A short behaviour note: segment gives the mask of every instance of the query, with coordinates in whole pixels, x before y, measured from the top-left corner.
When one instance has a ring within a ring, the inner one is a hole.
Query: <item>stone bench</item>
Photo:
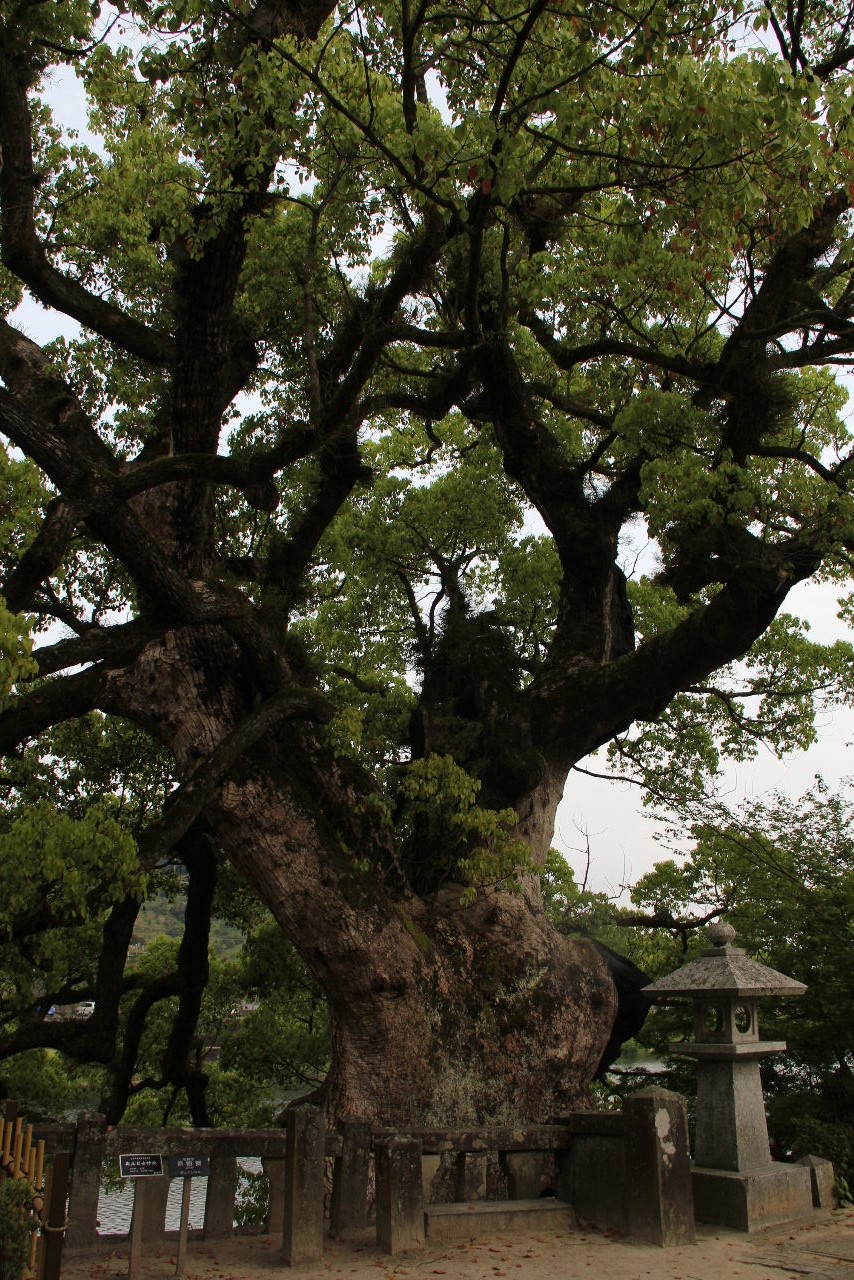
[[[471,1135],[431,1134],[375,1137],[378,1245],[391,1255],[423,1247],[426,1239],[461,1239],[510,1228],[540,1230],[545,1219],[563,1227],[574,1225],[576,1211],[595,1226],[615,1226],[638,1239],[668,1247],[695,1242],[695,1233],[687,1123],[683,1098],[653,1086],[627,1098],[622,1115],[598,1118],[598,1126],[588,1117],[523,1135],[513,1130],[499,1139],[511,1200],[468,1199],[452,1205],[425,1204],[425,1184],[432,1169],[424,1170],[425,1144],[433,1148],[426,1156],[433,1163],[442,1150],[458,1152],[457,1189],[470,1180],[460,1154],[488,1151],[488,1130]],[[543,1153],[554,1152],[557,1198],[537,1200]],[[483,1174],[478,1168],[477,1181],[483,1185]]]
[[[577,1217],[573,1208],[552,1196],[504,1201],[479,1200],[459,1203],[429,1205],[425,1210],[426,1236],[429,1244],[466,1241],[481,1236],[490,1236],[501,1232],[536,1233],[545,1231],[570,1230],[577,1226]]]

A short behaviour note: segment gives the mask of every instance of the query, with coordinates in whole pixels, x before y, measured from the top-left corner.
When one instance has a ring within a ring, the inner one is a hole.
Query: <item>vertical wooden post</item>
[[[106,1123],[104,1117],[96,1114],[90,1115],[84,1113],[78,1120],[72,1170],[71,1191],[69,1206],[68,1238],[69,1246],[75,1248],[92,1248],[97,1242],[97,1216],[101,1177],[106,1141]]]
[[[44,1218],[45,1231],[42,1240],[39,1270],[39,1280],[59,1280],[60,1276],[63,1246],[66,1233],[66,1204],[71,1156],[69,1152],[55,1152],[46,1180]]]
[[[46,1218],[46,1207],[44,1161],[45,1144],[44,1140],[39,1140],[33,1152],[30,1176],[30,1181],[33,1188],[33,1214],[37,1225],[43,1228]],[[35,1231],[32,1236],[28,1264],[30,1274],[35,1275],[40,1240],[38,1235]]]
[[[335,1237],[348,1230],[358,1230],[365,1226],[367,1215],[367,1199],[371,1130],[370,1125],[357,1121],[344,1120],[342,1124],[342,1153],[334,1162],[331,1208],[331,1232]]]
[[[321,1259],[322,1254],[324,1205],[325,1127],[323,1114],[318,1108],[305,1104],[288,1110],[286,1118],[285,1203],[283,1238],[283,1261],[290,1266]]]
[[[149,1178],[144,1177],[133,1179],[134,1196],[129,1241],[128,1280],[137,1280],[140,1273],[141,1253],[141,1246],[144,1238],[143,1229],[143,1221],[148,1212],[147,1203]]]
[[[376,1217],[377,1245],[391,1255],[424,1246],[425,1232],[421,1161],[422,1155],[421,1142],[412,1139],[394,1138],[375,1144],[376,1190],[377,1202]]]
[[[30,1174],[30,1158],[32,1150],[32,1124],[27,1124],[23,1130],[23,1137],[19,1160],[19,1164],[14,1176],[17,1178],[29,1178]]]
[[[20,1177],[22,1150],[24,1137],[21,1118],[16,1118],[14,1128],[14,1135],[12,1153],[12,1158],[13,1166],[12,1177],[16,1178]]]
[[[175,1273],[176,1280],[183,1280],[186,1273],[186,1254],[189,1223],[190,1200],[192,1185],[192,1177],[183,1178],[181,1207]]]
[[[8,1176],[12,1176],[12,1150],[18,1119],[18,1106],[16,1101],[9,1099],[6,1104],[4,1122],[0,1129],[2,1133],[2,1166]]]

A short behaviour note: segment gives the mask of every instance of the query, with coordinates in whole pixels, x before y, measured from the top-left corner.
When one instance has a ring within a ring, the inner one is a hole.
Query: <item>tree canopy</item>
[[[271,911],[329,998],[333,1066],[325,1092],[330,1114],[486,1116],[508,1107],[536,1117],[583,1102],[614,1018],[615,987],[594,949],[557,933],[543,914],[539,880],[568,771],[591,750],[609,746],[664,796],[698,794],[721,754],[808,743],[817,698],[850,694],[852,648],[817,645],[782,609],[791,587],[810,577],[848,581],[854,521],[843,371],[854,353],[852,9],[844,4],[721,3],[413,0],[335,6],[327,0],[123,0],[117,5],[22,3],[3,9],[1,410],[5,435],[0,624],[5,863],[23,868],[0,920],[7,938],[39,948],[66,917],[91,919],[103,933],[103,964],[65,984],[97,1001],[86,1035],[103,1061],[121,1054],[122,966],[147,877],[176,858],[188,869],[187,927],[176,979],[179,1010],[160,1068],[162,1080],[204,1092],[189,1052],[200,1008],[215,862],[224,856]],[[88,98],[91,139],[71,137],[45,96],[57,66],[74,68]],[[79,324],[79,335],[38,345],[12,315],[23,292]],[[652,544],[638,568],[625,555],[631,534]]]

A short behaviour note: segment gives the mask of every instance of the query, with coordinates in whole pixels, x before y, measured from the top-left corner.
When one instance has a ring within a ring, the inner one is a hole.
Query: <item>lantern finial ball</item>
[[[719,920],[707,928],[707,935],[709,939],[715,947],[725,947],[732,944],[735,938],[736,934],[735,930],[732,925],[725,921]]]

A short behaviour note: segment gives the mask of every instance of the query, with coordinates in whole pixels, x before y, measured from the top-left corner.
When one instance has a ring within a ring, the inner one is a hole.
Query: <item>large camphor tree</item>
[[[41,868],[43,894],[15,921],[4,904],[5,936],[33,937],[62,901],[105,911],[93,1018],[74,1029],[96,1055],[114,1040],[124,957],[151,857],[183,859],[201,920],[214,856],[224,856],[276,917],[327,994],[332,1046],[327,1112],[386,1122],[547,1118],[584,1103],[615,1016],[615,985],[593,945],[558,933],[544,917],[538,879],[569,770],[606,743],[666,788],[697,784],[721,751],[770,736],[778,748],[809,740],[815,691],[848,680],[850,651],[817,647],[780,611],[792,587],[812,575],[847,576],[854,523],[851,453],[837,373],[854,351],[852,7],[831,2],[491,0],[124,0],[117,9],[79,1],[8,0],[2,14],[2,295],[0,407],[4,434],[2,730],[8,786],[25,748],[62,773],[58,728],[101,716],[171,760],[162,809],[117,856],[104,822],[79,817],[74,875],[65,874],[62,839],[42,806],[18,815],[19,865]],[[46,104],[56,66],[74,68],[89,100],[91,136],[64,135]],[[23,292],[78,324],[78,334],[38,346],[12,314]],[[162,1070],[180,1080],[198,985],[189,981]],[[627,584],[626,534],[651,545]]]

